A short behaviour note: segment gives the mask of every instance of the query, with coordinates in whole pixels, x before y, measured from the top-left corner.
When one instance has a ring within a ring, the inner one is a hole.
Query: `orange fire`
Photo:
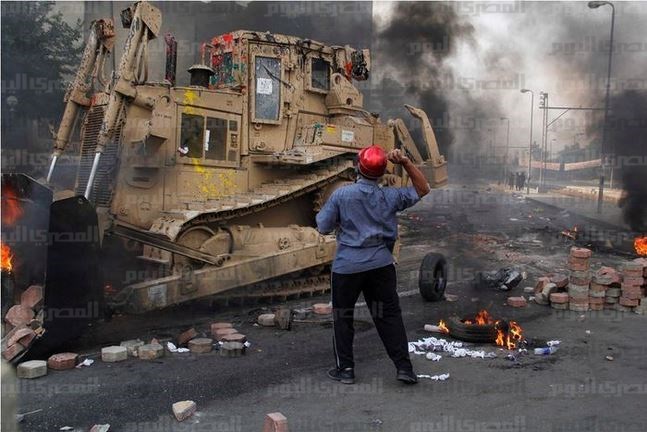
[[[496,345],[501,346],[508,349],[515,349],[519,343],[523,340],[523,332],[521,327],[514,321],[509,321],[507,330],[504,328],[505,326],[501,324],[501,320],[495,323],[495,327],[497,334],[495,341]]]
[[[471,320],[465,320],[464,322],[465,324],[469,324],[484,325],[491,324],[495,321],[493,319],[487,310],[483,309],[476,315],[473,321]]]
[[[441,332],[444,333],[449,334],[449,330],[444,320],[441,319],[438,325],[438,328],[439,326]]]
[[[509,349],[516,349],[519,343],[523,341],[523,331],[521,327],[517,322],[513,321],[506,322],[502,320],[494,320],[494,319],[487,310],[483,309],[477,313],[473,320],[467,319],[462,321],[466,324],[477,325],[494,325],[496,332],[496,336],[495,341],[496,345]],[[448,327],[446,325],[445,321],[441,320],[438,325],[443,333],[450,334]]]
[[[634,247],[637,254],[641,256],[647,256],[647,236],[639,236],[634,239]]]
[[[578,234],[578,227],[576,226],[574,226],[572,230],[570,230],[566,229],[561,232],[561,234],[573,240],[577,240]]]
[[[13,261],[13,255],[9,246],[0,242],[1,257],[0,264],[0,270],[11,272],[13,268],[12,259]]]
[[[2,193],[2,204],[1,208],[2,212],[2,223],[8,225],[13,225],[23,214],[23,210],[20,205],[19,201],[15,193],[12,188],[5,187]]]

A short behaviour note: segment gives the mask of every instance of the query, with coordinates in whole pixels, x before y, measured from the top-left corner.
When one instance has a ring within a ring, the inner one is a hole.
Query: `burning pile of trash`
[[[573,247],[570,251],[568,262],[569,275],[559,274],[549,274],[539,278],[534,289],[534,300],[537,304],[548,305],[557,310],[569,310],[582,312],[590,310],[598,311],[608,309],[625,312],[647,313],[646,281],[647,277],[647,258],[640,258],[624,263],[619,270],[607,266],[603,266],[594,271],[590,268],[591,250],[585,248]]]

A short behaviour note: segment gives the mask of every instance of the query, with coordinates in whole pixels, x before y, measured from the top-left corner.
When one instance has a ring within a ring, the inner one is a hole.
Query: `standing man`
[[[336,362],[336,367],[327,372],[329,377],[345,384],[354,384],[353,335],[354,308],[360,293],[363,294],[379,335],[389,356],[396,366],[398,380],[411,384],[418,382],[408,355],[408,342],[396,291],[397,283],[392,251],[398,235],[396,213],[412,206],[430,191],[430,187],[422,172],[399,150],[393,150],[387,155],[381,147],[375,145],[363,149],[359,154],[357,183],[336,189],[317,216],[318,232],[329,233],[337,228],[337,252],[332,267],[333,343]],[[386,172],[387,159],[393,163],[402,165],[412,181],[414,187],[380,187],[377,180]]]

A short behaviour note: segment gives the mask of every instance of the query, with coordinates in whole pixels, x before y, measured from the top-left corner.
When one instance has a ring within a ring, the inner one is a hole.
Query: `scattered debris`
[[[520,296],[516,297],[508,297],[507,299],[507,303],[508,305],[516,308],[525,307],[527,306],[527,302],[525,298],[526,297]]]
[[[232,333],[224,336],[222,339],[223,342],[234,342],[245,343],[247,339],[245,335],[238,333]]]
[[[427,360],[436,361],[441,361],[439,360],[443,357],[439,355],[434,353],[435,352],[427,352],[425,356]]]
[[[196,338],[189,341],[188,345],[188,349],[193,353],[207,353],[212,351],[213,345],[213,340],[209,338]]]
[[[313,304],[313,313],[317,314],[318,315],[327,315],[332,313],[332,304],[328,303],[315,303],[317,304]]]
[[[220,341],[227,335],[237,333],[239,332],[235,329],[230,327],[226,328],[219,328],[212,332],[213,339]]]
[[[282,330],[290,330],[292,322],[292,313],[290,309],[282,307],[278,309],[275,313],[275,323],[278,328]]]
[[[258,316],[257,321],[259,325],[266,327],[273,327],[275,324],[274,319],[275,321],[275,314],[267,313],[269,314],[262,314]]]
[[[75,367],[77,368],[88,367],[92,365],[94,362],[94,360],[92,359],[86,358]]]
[[[558,348],[557,344],[552,346],[543,347],[535,348],[534,350],[534,354],[537,355],[550,355],[556,352]]]
[[[138,350],[139,358],[142,360],[153,360],[162,357],[164,354],[164,350],[163,346],[158,343],[151,343],[153,344],[148,344],[141,346]]]
[[[225,342],[221,344],[220,351],[220,355],[226,357],[238,357],[244,355],[245,350],[246,346],[242,343],[238,342]]]
[[[124,341],[120,343],[120,346],[125,347],[127,350],[128,355],[131,357],[137,357],[138,355],[138,348],[144,345],[144,343],[142,340],[138,339],[133,339],[135,340],[130,340]]]
[[[457,295],[445,293],[444,296],[445,300],[449,302],[456,302],[459,298],[459,296]]]
[[[190,349],[188,348],[182,348],[184,347],[179,348],[174,344],[171,342],[167,342],[167,350],[172,353],[185,353],[190,351]]]
[[[43,409],[38,409],[28,412],[24,413],[20,413],[16,414],[16,422],[18,423],[22,422],[27,415],[30,415],[43,411]]]
[[[95,424],[90,430],[90,432],[108,432],[110,428],[110,424]]]
[[[606,355],[608,356],[605,356],[605,359],[608,361],[614,361],[614,357],[610,355]]]
[[[195,329],[196,328],[191,328],[180,334],[177,338],[177,342],[178,346],[182,346],[187,344],[190,340],[195,338],[199,335]]]
[[[19,364],[16,371],[18,378],[32,379],[37,378],[43,376],[47,374],[47,362],[40,360],[31,360]]]
[[[413,342],[409,342],[409,352],[418,355],[425,355],[429,352],[445,352],[451,354],[451,357],[493,358],[496,357],[496,353],[492,352],[486,352],[482,350],[471,350],[463,347],[463,342],[449,341],[444,339],[440,339],[433,337],[429,337]]]
[[[274,412],[266,415],[264,421],[263,428],[263,432],[288,432],[288,424],[287,419],[282,413],[278,412]]]
[[[480,288],[485,287],[507,291],[517,286],[523,279],[522,275],[520,272],[510,268],[503,268],[497,271],[481,272],[477,273],[477,287]]]
[[[111,346],[107,347],[101,349],[101,360],[105,362],[116,362],[123,361],[127,360],[128,356],[128,352],[126,347],[120,346]]]
[[[47,362],[49,368],[55,370],[65,370],[74,368],[76,366],[79,356],[75,353],[61,353],[50,356]]]
[[[172,410],[175,417],[179,422],[183,421],[191,416],[195,413],[197,406],[195,402],[190,400],[181,401],[177,402],[172,405]]]
[[[430,376],[432,375],[422,374],[418,374],[417,377],[420,378],[428,379],[436,381],[444,381],[448,379],[449,379],[450,375],[449,373],[445,373],[445,374],[436,375]]]
[[[436,333],[446,333],[446,331],[441,328],[441,327],[437,325],[425,324],[424,326],[424,330],[429,332]]]

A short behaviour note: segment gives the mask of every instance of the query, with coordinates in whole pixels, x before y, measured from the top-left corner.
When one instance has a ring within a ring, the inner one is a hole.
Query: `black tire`
[[[481,343],[489,343],[494,341],[496,337],[496,330],[494,324],[482,325],[469,325],[465,324],[457,317],[450,317],[446,323],[450,335],[454,338],[468,342]]]
[[[419,278],[419,290],[422,297],[428,301],[439,301],[443,299],[447,281],[447,268],[446,261],[443,255],[436,253],[428,253],[423,259],[420,267]]]

